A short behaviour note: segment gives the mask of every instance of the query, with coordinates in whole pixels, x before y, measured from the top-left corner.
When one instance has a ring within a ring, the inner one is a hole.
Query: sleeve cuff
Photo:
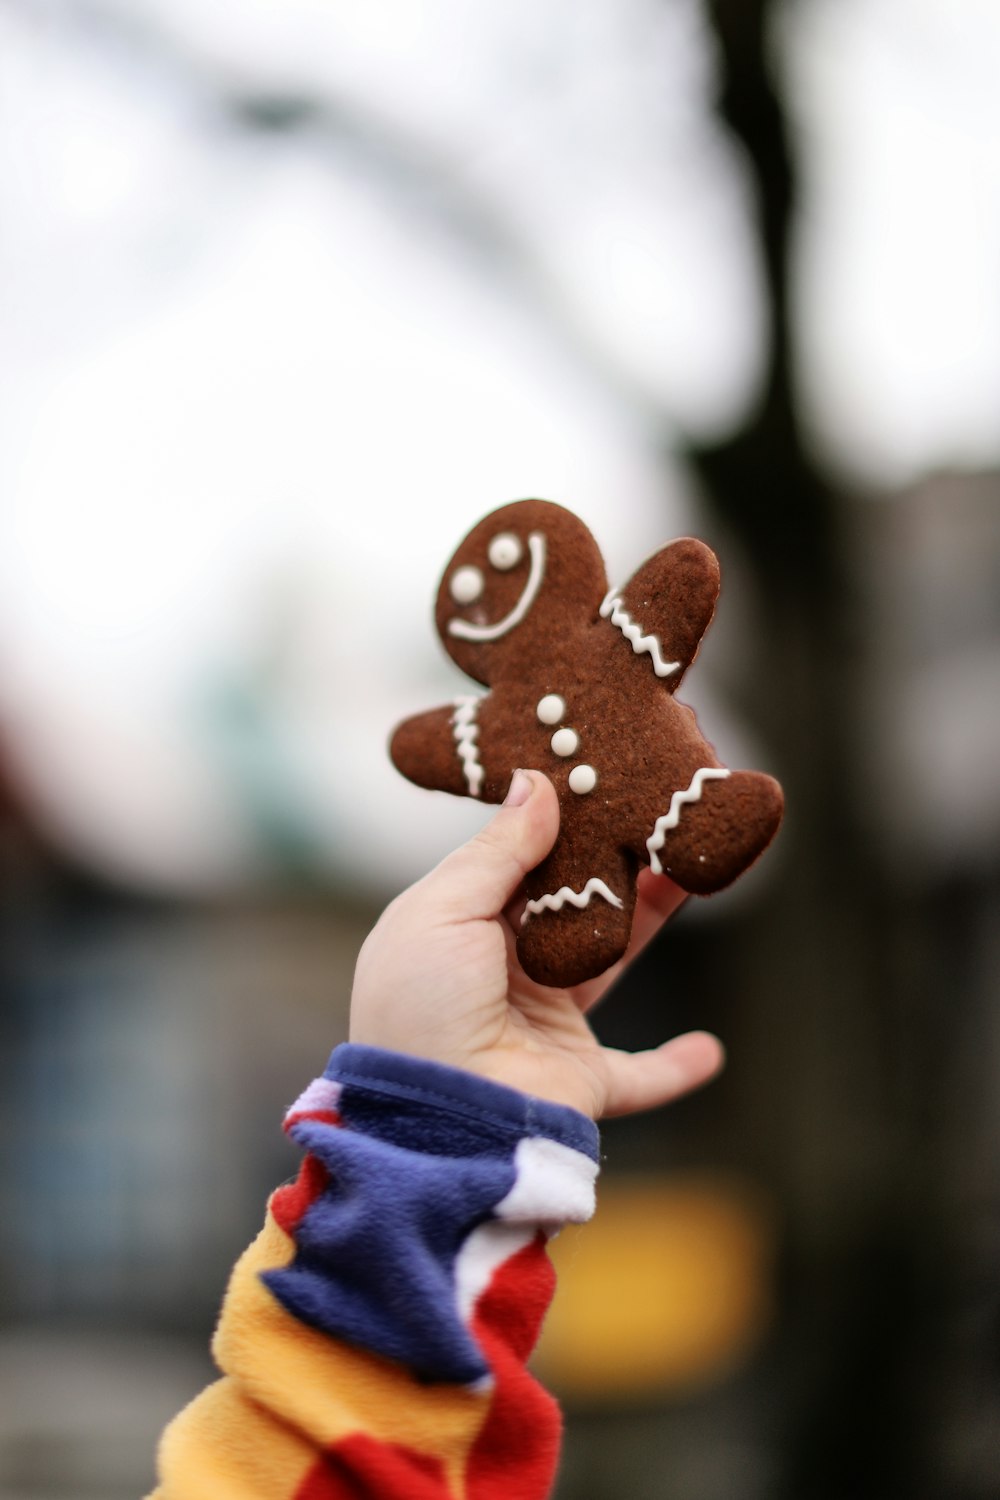
[[[570,1107],[543,1100],[451,1066],[366,1045],[344,1043],[333,1050],[323,1077],[358,1103],[366,1096],[383,1103],[394,1099],[404,1106],[422,1107],[452,1117],[455,1124],[465,1120],[469,1126],[514,1139],[544,1137],[585,1155],[595,1162],[599,1160],[599,1130],[591,1119]]]

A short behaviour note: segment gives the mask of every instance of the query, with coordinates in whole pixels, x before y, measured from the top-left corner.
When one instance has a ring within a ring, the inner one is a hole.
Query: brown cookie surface
[[[457,696],[453,703],[407,720],[395,730],[389,750],[397,770],[420,786],[500,803],[517,767],[540,769],[552,780],[560,800],[561,824],[555,848],[525,880],[526,907],[516,947],[526,973],[545,985],[571,986],[602,972],[622,955],[629,941],[640,865],[669,874],[684,890],[704,894],[723,888],[747,868],[774,837],[784,803],[779,783],[759,772],[729,770],[720,764],[689,709],[673,697],[711,620],[720,585],[717,559],[706,545],[689,537],[672,542],[646,561],[623,587],[609,589],[602,558],[589,531],[574,514],[548,501],[526,500],[502,507],[477,523],[452,556],[439,586],[435,615],[442,641],[455,663],[490,692]]]

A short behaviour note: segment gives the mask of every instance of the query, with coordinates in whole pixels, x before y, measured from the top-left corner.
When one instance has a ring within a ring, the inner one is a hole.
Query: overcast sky
[[[97,866],[154,886],[225,881],[265,863],[276,838],[381,889],[406,880],[480,817],[476,809],[415,794],[390,769],[381,748],[396,717],[462,690],[433,638],[429,607],[439,573],[460,536],[484,510],[526,493],[562,500],[585,515],[620,579],[659,543],[700,523],[684,471],[661,452],[662,427],[703,439],[730,432],[753,403],[764,359],[759,270],[740,158],[710,113],[715,53],[690,0],[518,0],[502,7],[246,0],[0,4],[0,484],[0,715],[42,815]],[[986,0],[830,0],[791,8],[774,50],[794,110],[803,187],[797,263],[801,384],[810,423],[829,465],[877,493],[942,463],[997,461],[1000,384],[998,8]],[[729,761],[753,751],[708,696],[700,706]],[[251,128],[244,106],[268,100],[293,107],[283,133]]]

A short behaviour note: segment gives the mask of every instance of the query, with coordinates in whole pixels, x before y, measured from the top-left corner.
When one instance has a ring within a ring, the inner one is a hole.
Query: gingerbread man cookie
[[[544,985],[569,986],[601,973],[624,953],[630,936],[639,866],[646,863],[691,893],[708,894],[729,884],[752,863],[776,834],[784,804],[779,784],[766,774],[723,768],[698,728],[693,712],[673,697],[712,617],[719,588],[718,560],[705,544],[690,538],[674,541],[650,558],[623,587],[609,591],[603,561],[589,530],[570,511],[549,502],[528,499],[496,510],[473,528],[452,557],[437,592],[436,624],[448,654],[474,680],[490,689],[404,721],[393,734],[390,756],[403,775],[420,786],[500,803],[518,766],[543,770],[556,786],[561,808],[560,834],[550,855],[527,877],[517,950],[525,972]]]

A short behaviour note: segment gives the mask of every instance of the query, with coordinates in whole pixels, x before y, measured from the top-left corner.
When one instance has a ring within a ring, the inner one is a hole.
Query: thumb
[[[551,851],[559,828],[559,806],[554,787],[541,772],[516,770],[503,805],[490,822],[466,844],[447,857],[422,881],[425,896],[449,921],[496,917],[501,912],[526,874]]]

